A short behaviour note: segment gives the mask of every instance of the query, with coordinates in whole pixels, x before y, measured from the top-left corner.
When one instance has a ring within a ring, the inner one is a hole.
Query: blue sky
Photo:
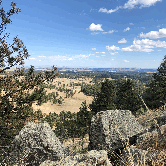
[[[166,0],[76,0],[30,0],[26,1],[20,0],[15,0],[16,6],[22,10],[18,13],[11,16],[12,23],[7,25],[7,28],[5,32],[10,33],[9,39],[5,40],[11,45],[13,42],[13,38],[18,35],[18,38],[22,40],[29,52],[30,56],[25,62],[25,67],[32,65],[36,67],[45,65],[61,67],[65,66],[70,67],[87,67],[130,68],[134,67],[139,68],[158,68],[161,62],[164,57],[166,49],[166,20],[165,13]],[[2,0],[2,6],[7,13],[11,8],[11,0]]]

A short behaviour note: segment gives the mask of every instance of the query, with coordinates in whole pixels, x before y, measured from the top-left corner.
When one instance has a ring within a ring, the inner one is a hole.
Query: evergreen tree
[[[79,137],[80,137],[84,138],[85,134],[89,133],[88,132],[88,129],[91,121],[92,115],[92,113],[86,109],[88,109],[88,106],[86,104],[86,100],[80,105],[83,106],[79,108],[80,110],[81,111],[77,112],[77,123],[79,131]]]
[[[36,100],[38,105],[40,105],[45,102],[47,102],[48,97],[44,88],[44,82],[50,83],[55,79],[58,74],[57,72],[57,68],[53,66],[52,72],[45,72],[44,75],[40,72],[39,74],[35,75],[33,65],[30,69],[25,75],[24,68],[17,68],[10,77],[8,74],[4,78],[0,76],[0,146],[4,146],[9,145],[13,139],[19,132],[28,121],[34,121],[34,115],[32,105]],[[7,42],[5,42],[6,37],[10,36],[6,34],[0,38],[0,67],[3,68],[0,73],[4,73],[8,69],[16,65],[24,65],[24,59],[29,57],[28,51],[21,40],[15,36],[14,40],[14,44],[8,46]],[[11,23],[10,16],[21,11],[16,7],[16,3],[11,2],[12,9],[6,13],[1,7],[0,12],[1,20],[2,18],[0,29],[0,34],[1,36],[7,24]],[[15,52],[19,54],[15,57],[11,55]],[[25,76],[20,80],[17,78],[21,76]],[[29,93],[29,90],[34,90],[32,94]],[[1,5],[2,0],[0,4]]]
[[[72,113],[66,125],[67,125],[67,127],[70,139],[71,138],[73,138],[73,144],[75,140],[74,138],[77,137],[79,137],[78,132],[77,118],[77,114],[76,113]]]
[[[143,97],[145,101],[145,102],[150,109],[153,109],[158,108],[166,104],[166,55],[165,55],[163,60],[157,70],[158,72],[153,74],[153,78],[149,84],[147,84],[147,88],[145,92]]]
[[[116,101],[116,105],[117,109],[125,110],[129,110],[135,115],[136,115],[136,111],[140,109],[143,104],[140,98],[136,92],[136,86],[135,86],[133,81],[129,79],[125,80],[121,80],[123,81],[119,82],[117,90]]]
[[[115,105],[114,102],[116,93],[115,92],[115,87],[112,81],[109,81],[107,78],[103,83],[102,81],[101,90],[101,91],[97,93],[96,97],[94,97],[94,101],[93,99],[92,104],[89,105],[90,110],[95,114],[98,112],[108,110],[115,109]]]
[[[56,135],[60,140],[63,144],[63,142],[64,140],[69,138],[69,133],[68,129],[69,125],[68,120],[68,113],[67,113],[63,111],[61,111],[57,119],[55,131],[54,131]]]

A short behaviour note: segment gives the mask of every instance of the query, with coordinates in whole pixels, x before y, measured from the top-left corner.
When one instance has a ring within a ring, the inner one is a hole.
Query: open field
[[[74,97],[65,98],[66,97],[66,93],[58,91],[60,97],[61,95],[63,99],[64,97],[64,102],[60,105],[57,103],[58,104],[53,104],[53,103],[48,101],[48,102],[41,105],[42,106],[37,106],[36,103],[33,103],[33,106],[35,112],[37,109],[41,109],[42,113],[44,113],[49,114],[50,112],[52,113],[54,112],[58,114],[62,111],[69,111],[73,113],[74,112],[78,112],[80,107],[81,107],[82,102],[86,100],[87,105],[88,105],[92,103],[93,97],[91,96],[87,96],[82,93],[83,92],[78,92],[81,90],[81,86],[75,86],[74,89],[71,87],[67,86],[67,83],[69,86],[71,82],[77,83],[81,83],[83,82],[90,83],[88,82],[92,80],[91,79],[87,80],[83,79],[75,80],[77,79],[58,78],[56,78],[54,82],[52,84],[57,86],[55,87],[63,86],[61,85],[65,84],[66,89],[71,89],[77,92],[72,96]],[[47,92],[47,94],[53,92],[55,92],[56,94],[57,90],[55,89],[51,89],[46,88]],[[58,86],[58,82],[60,82],[62,83]]]
[[[63,104],[52,104],[54,103],[49,101],[46,103],[44,103],[40,106],[35,104],[38,102],[36,102],[32,104],[34,111],[36,111],[39,109],[43,112],[41,113],[49,114],[50,112],[52,113],[54,112],[58,114],[62,111],[69,111],[73,113],[74,112],[78,112],[80,107],[81,107],[82,102],[83,102],[86,100],[87,105],[91,104],[93,99],[93,97],[91,96],[87,96],[80,92],[81,88],[81,86],[74,86],[74,90],[72,85],[71,87],[70,84],[71,83],[80,83],[84,82],[88,84],[94,84],[92,83],[88,83],[93,80],[91,78],[87,79],[73,79],[61,78],[57,78],[50,84],[55,85],[57,86],[55,87],[63,87],[65,83],[65,88],[73,90],[75,93],[72,97],[66,98],[66,93],[63,91],[61,92],[55,89],[53,89],[45,88],[47,92],[46,94],[54,92],[59,94],[58,99],[60,96],[65,100],[61,103]],[[29,93],[32,93],[33,91],[34,90],[29,90]],[[24,78],[22,77],[20,77],[19,80],[19,81]],[[4,93],[4,91],[2,91],[2,96]],[[46,81],[45,84],[47,84]],[[59,82],[59,86],[58,84]]]

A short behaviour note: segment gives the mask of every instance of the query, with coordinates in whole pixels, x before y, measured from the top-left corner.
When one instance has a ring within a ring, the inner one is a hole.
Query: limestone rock
[[[20,164],[26,165],[26,163],[29,163],[33,165],[38,165],[42,162],[48,159],[54,160],[55,161],[62,158],[63,157],[69,153],[69,150],[62,146],[61,142],[59,140],[56,136],[47,122],[45,122],[41,124],[37,124],[30,122],[28,124],[24,126],[17,136],[15,138],[12,143],[12,151],[9,156],[11,164],[17,164],[22,165]]]
[[[125,147],[123,140],[129,140],[129,138],[143,131],[145,131],[144,130],[143,126],[138,123],[134,115],[128,110],[109,110],[105,111],[102,111],[93,116],[91,120],[91,124],[89,132],[89,141],[90,141],[88,149],[91,150],[105,150],[108,152],[114,151],[116,149],[120,149]],[[131,144],[136,143],[136,140],[132,140]]]

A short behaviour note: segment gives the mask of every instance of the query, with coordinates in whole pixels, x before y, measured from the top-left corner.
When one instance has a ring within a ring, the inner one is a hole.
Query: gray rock
[[[120,149],[125,147],[124,141],[129,141],[129,138],[143,131],[145,131],[144,130],[143,126],[138,123],[134,115],[128,110],[109,110],[105,111],[102,111],[97,113],[96,115],[92,117],[91,124],[89,132],[89,141],[90,141],[88,149],[91,150],[106,150],[107,152],[111,152],[115,150],[116,149]],[[136,143],[136,138],[132,137],[135,138],[131,140],[131,144]]]
[[[19,133],[19,135],[17,135],[12,143],[12,151],[9,156],[11,165],[12,164],[17,164],[21,165],[21,164],[25,165],[28,163],[32,165],[38,165],[42,162],[48,159],[53,160],[55,161],[60,159],[69,153],[69,150],[62,146],[61,142],[59,140],[55,135],[51,128],[47,122],[45,122],[41,124],[37,124],[29,122],[27,125],[25,125]]]
[[[43,162],[40,166],[48,166],[46,165],[53,166],[74,166],[72,165],[79,166],[98,166],[96,165],[105,166],[112,166],[112,165],[108,159],[107,152],[103,150],[98,151],[94,150],[90,151],[85,154],[78,154],[74,156],[69,156],[65,158],[60,161],[55,161],[57,162],[50,161],[48,160]]]
[[[146,131],[150,131],[138,136],[137,139],[137,143],[141,143],[142,141],[146,141],[147,139],[151,137],[152,138],[157,137],[157,135],[160,136],[160,142],[166,143],[166,138],[165,140],[166,136],[166,125],[162,125],[161,127],[160,125],[160,131],[156,126],[156,129],[155,127],[153,131],[151,128]],[[161,136],[162,135],[164,136]]]

